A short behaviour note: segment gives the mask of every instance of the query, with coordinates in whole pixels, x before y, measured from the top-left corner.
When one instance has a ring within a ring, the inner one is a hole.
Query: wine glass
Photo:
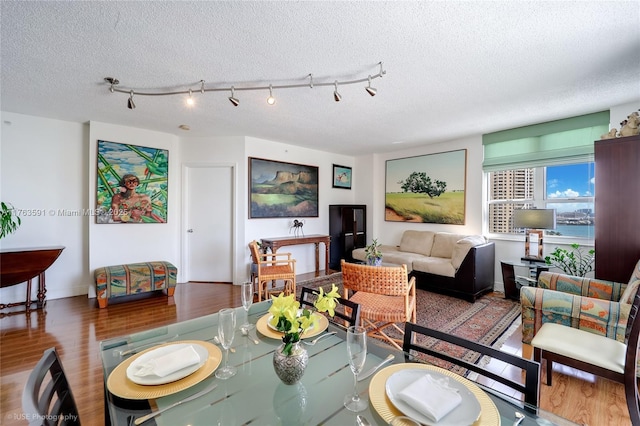
[[[215,375],[217,378],[225,380],[233,376],[237,373],[237,369],[233,366],[229,366],[228,363],[229,349],[233,341],[236,322],[236,316],[235,309],[231,308],[224,308],[219,311],[218,318],[218,337],[221,344],[225,350],[224,363],[224,367],[215,371]]]
[[[354,384],[353,393],[348,395],[344,399],[344,406],[349,410],[353,412],[359,412],[365,410],[368,406],[368,400],[360,397],[357,391],[357,378],[365,363],[367,350],[366,331],[365,327],[356,326],[352,326],[347,329],[347,350],[351,369],[354,374]]]
[[[245,311],[245,322],[240,328],[245,332],[255,327],[249,323],[248,313],[251,306],[253,302],[254,291],[253,290],[253,282],[246,281],[242,283],[241,287],[242,305]]]

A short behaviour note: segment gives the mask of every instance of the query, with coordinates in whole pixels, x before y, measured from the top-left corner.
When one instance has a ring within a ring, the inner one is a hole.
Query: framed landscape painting
[[[97,181],[96,204],[96,223],[128,224],[137,223],[167,223],[168,185],[168,150],[99,140],[97,148]]]
[[[390,160],[386,160],[385,205],[385,221],[431,223],[464,225],[465,218],[466,149],[461,150]]]
[[[249,157],[249,218],[306,217],[318,217],[318,167]]]
[[[333,187],[336,188],[351,189],[352,183],[352,168],[350,167],[333,164]]]

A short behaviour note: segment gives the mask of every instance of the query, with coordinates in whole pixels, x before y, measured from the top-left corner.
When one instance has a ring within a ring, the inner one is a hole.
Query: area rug
[[[506,299],[501,295],[487,295],[483,296],[473,303],[449,296],[418,289],[417,294],[417,323],[421,325],[484,344],[499,349],[507,339],[520,325],[521,307],[516,301]],[[480,358],[478,353],[430,338],[423,337],[418,343],[467,361],[484,364],[490,360],[486,357]],[[315,289],[322,287],[326,290],[330,289],[332,283],[337,284],[342,295],[342,276],[339,272],[331,275],[297,283],[298,294],[302,286]],[[467,373],[464,369],[434,358],[427,357],[428,361],[461,374]],[[399,333],[392,337],[401,338]]]

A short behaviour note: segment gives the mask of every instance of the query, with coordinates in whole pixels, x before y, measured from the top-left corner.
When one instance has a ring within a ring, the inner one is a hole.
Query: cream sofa
[[[383,264],[406,264],[410,275],[415,276],[417,287],[425,289],[453,295],[473,302],[484,293],[493,291],[494,283],[495,253],[495,245],[484,237],[480,235],[464,235],[442,232],[408,230],[404,232],[399,246],[385,245],[381,246]],[[359,248],[352,252],[353,259],[365,262],[365,248]]]

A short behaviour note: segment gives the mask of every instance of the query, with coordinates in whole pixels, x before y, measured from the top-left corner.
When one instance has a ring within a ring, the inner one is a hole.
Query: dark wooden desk
[[[285,246],[309,244],[315,244],[315,272],[319,273],[319,244],[324,242],[325,250],[325,273],[328,273],[329,269],[330,237],[329,235],[312,234],[312,235],[293,237],[285,237],[265,238],[261,239],[261,246],[263,251],[266,255],[268,249],[270,249],[272,253],[276,253],[279,248]]]
[[[65,247],[61,246],[46,247],[18,248],[0,250],[0,287],[4,288],[22,283],[27,281],[27,290],[25,302],[12,303],[6,304],[0,304],[0,309],[21,305],[25,305],[28,313],[33,303],[37,303],[38,310],[44,306],[46,293],[45,272],[55,261],[59,256]],[[38,276],[39,286],[37,296],[37,300],[31,300],[31,289],[32,279]]]

